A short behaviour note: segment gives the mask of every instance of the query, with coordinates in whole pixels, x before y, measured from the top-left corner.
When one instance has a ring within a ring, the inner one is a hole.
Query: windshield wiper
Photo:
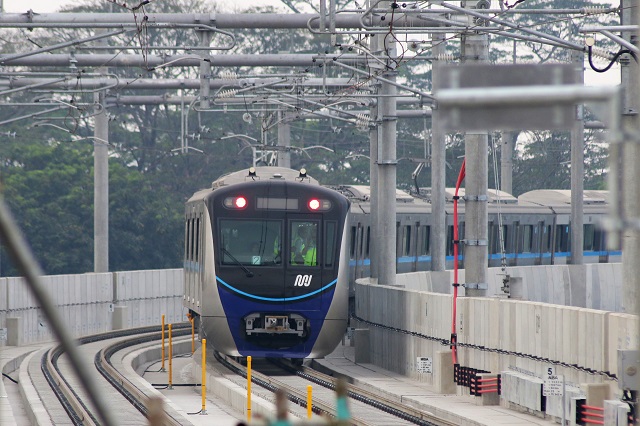
[[[221,247],[221,251],[222,250],[224,254],[228,255],[235,263],[238,266],[245,272],[247,277],[252,277],[254,276],[253,272],[252,272],[247,268],[238,260],[226,249],[223,247]]]

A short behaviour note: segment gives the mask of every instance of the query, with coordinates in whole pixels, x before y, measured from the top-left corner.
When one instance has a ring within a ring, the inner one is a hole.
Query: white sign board
[[[432,359],[429,357],[417,357],[416,359],[417,371],[420,373],[432,373]]]
[[[544,381],[543,390],[543,396],[563,396],[563,387],[564,379],[563,375],[556,375],[555,368],[551,367],[547,369],[547,374]]]

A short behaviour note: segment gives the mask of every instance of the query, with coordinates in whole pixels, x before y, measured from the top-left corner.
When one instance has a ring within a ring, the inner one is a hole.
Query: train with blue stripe
[[[261,167],[244,170],[221,177],[209,188],[198,192],[187,202],[185,220],[185,285],[184,304],[199,325],[200,334],[218,351],[232,356],[283,357],[298,360],[325,356],[336,347],[345,330],[356,279],[370,276],[370,257],[376,241],[372,233],[370,191],[368,186],[351,185],[324,187],[301,171],[275,167]],[[567,190],[535,190],[516,197],[490,188],[487,194],[488,212],[488,263],[490,267],[570,264],[571,218],[571,193]],[[431,240],[432,214],[429,188],[409,193],[399,190],[396,194],[396,271],[400,273],[431,270]],[[621,251],[607,249],[605,231],[599,226],[608,209],[606,191],[585,190],[583,202],[583,262],[621,262]],[[446,268],[453,269],[453,188],[446,190]],[[465,191],[460,189],[459,209],[460,267],[464,269]]]
[[[218,352],[235,357],[288,358],[300,363],[304,358],[320,358],[332,352],[343,336],[348,320],[348,265],[346,231],[350,201],[342,194],[321,186],[304,172],[278,167],[257,167],[225,175],[213,182],[212,187],[195,193],[186,203],[185,226],[184,304],[197,322],[200,335]]]
[[[571,190],[534,190],[515,197],[505,192],[489,189],[487,194],[488,212],[488,263],[490,267],[566,264],[571,262]],[[430,193],[430,188],[420,188],[420,191],[404,192],[399,189],[396,193],[396,269],[398,273],[431,270],[431,235],[432,227]],[[376,240],[372,234],[370,190],[368,186],[347,185],[332,187],[352,200],[349,218],[348,241],[350,283],[359,278],[370,276],[370,256]],[[584,190],[583,205],[583,262],[588,263],[612,263],[621,261],[621,249],[612,250],[607,248],[605,231],[600,226],[608,211],[607,190]],[[446,251],[445,256],[447,269],[453,269],[453,204],[454,188],[446,188],[445,200]],[[464,268],[464,243],[465,227],[464,188],[459,191],[459,238],[462,242],[459,256],[460,268]]]

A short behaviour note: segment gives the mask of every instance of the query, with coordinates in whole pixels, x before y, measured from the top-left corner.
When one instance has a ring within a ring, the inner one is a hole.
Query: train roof
[[[371,191],[370,186],[362,185],[345,185],[332,188],[341,192],[350,199],[354,199],[360,201],[370,201],[371,197]],[[409,203],[418,200],[429,201],[431,197],[431,188],[421,188],[420,195],[410,194],[400,189],[396,189],[396,201],[400,203]],[[513,196],[503,191],[492,189],[488,189],[487,193],[487,197],[490,203],[502,203],[515,204],[518,200]],[[446,202],[452,203],[455,192],[455,188],[446,188],[445,198]],[[458,193],[461,198],[460,201],[464,202],[463,198],[465,194],[464,188],[460,188]]]
[[[486,195],[489,203],[514,204],[518,201],[516,197],[504,191],[488,188]],[[453,203],[455,192],[455,188],[445,188],[445,201],[448,203]],[[420,188],[420,195],[430,200],[431,198],[431,190],[430,186],[425,188]],[[464,202],[465,192],[465,188],[459,188],[458,194],[460,198],[459,202]]]
[[[370,186],[364,185],[343,185],[339,186],[330,186],[330,188],[335,190],[341,193],[351,200],[366,201],[370,201],[371,197],[371,191]],[[414,198],[409,194],[401,190],[396,189],[396,202],[413,202]]]
[[[212,188],[215,189],[225,186],[251,181],[273,179],[282,179],[288,181],[303,181],[310,184],[319,185],[317,180],[306,175],[305,169],[297,170],[281,167],[263,166],[265,167],[253,167],[224,175],[215,180],[212,184]]]
[[[527,202],[547,206],[571,206],[571,190],[533,190],[520,195],[518,198],[518,202]],[[583,190],[583,203],[586,205],[603,205],[607,204],[608,191],[604,190]]]

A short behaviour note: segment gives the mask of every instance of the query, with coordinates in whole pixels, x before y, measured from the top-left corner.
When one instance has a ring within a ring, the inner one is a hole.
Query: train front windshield
[[[298,267],[311,266],[317,266],[319,261],[318,245],[319,241],[319,228],[320,222],[316,220],[289,220],[287,232],[288,240],[283,246],[283,220],[253,220],[223,219],[220,222],[221,265],[234,265],[269,266],[280,265],[284,262],[289,265]],[[335,224],[327,224],[327,234],[325,238],[328,242],[329,251],[324,255],[328,257],[326,266],[332,266],[333,248],[335,244]]]
[[[238,265],[236,264],[259,266],[278,265],[282,263],[281,247],[282,221],[278,220],[240,220],[222,219],[220,223],[221,251],[221,264],[226,265]]]

